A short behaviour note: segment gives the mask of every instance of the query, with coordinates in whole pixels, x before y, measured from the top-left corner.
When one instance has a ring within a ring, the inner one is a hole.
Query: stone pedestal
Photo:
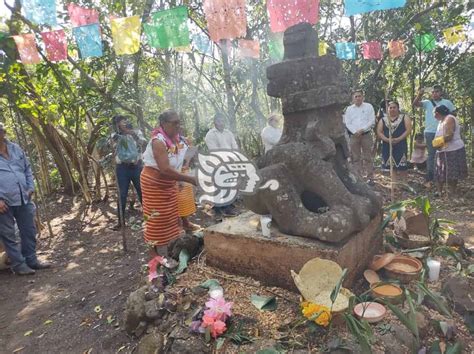
[[[364,230],[352,236],[344,244],[328,244],[312,239],[294,236],[289,236],[279,232],[277,228],[272,228],[272,238],[263,237],[259,228],[259,216],[251,212],[247,212],[237,217],[228,219],[221,223],[207,228],[204,232],[204,239],[207,264],[233,274],[248,276],[260,281],[265,285],[276,286],[296,291],[296,287],[290,274],[290,270],[298,272],[307,261],[316,257],[333,260],[343,268],[348,268],[348,274],[344,284],[345,287],[350,287],[367,267],[374,254],[379,253],[382,247],[382,235],[379,228],[382,218],[381,214],[374,218]]]

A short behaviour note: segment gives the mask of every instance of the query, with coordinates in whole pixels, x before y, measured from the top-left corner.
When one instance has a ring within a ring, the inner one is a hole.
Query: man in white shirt
[[[353,104],[347,107],[343,118],[350,140],[351,156],[352,164],[361,177],[366,177],[369,184],[373,184],[373,156],[372,151],[373,143],[372,130],[375,124],[375,114],[373,106],[369,103],[364,102],[364,94],[362,90],[355,90],[353,93]]]
[[[272,149],[280,140],[282,134],[282,130],[278,127],[279,123],[279,118],[277,114],[273,114],[267,119],[268,125],[261,131],[261,136],[265,149],[265,153]]]
[[[237,150],[239,149],[235,138],[232,132],[225,128],[225,118],[222,113],[217,113],[214,117],[214,126],[216,127],[210,129],[206,135],[205,140],[207,146],[210,151],[216,150],[227,149]]]

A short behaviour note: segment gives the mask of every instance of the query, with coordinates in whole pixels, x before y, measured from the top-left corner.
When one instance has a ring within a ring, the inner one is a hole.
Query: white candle
[[[429,270],[429,279],[431,282],[435,282],[436,281],[439,279],[440,269],[440,262],[436,260],[432,259],[428,259],[427,263]]]

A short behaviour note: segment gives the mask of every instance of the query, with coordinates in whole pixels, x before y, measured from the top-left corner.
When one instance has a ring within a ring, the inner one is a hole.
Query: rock
[[[164,341],[164,336],[155,329],[151,333],[147,334],[142,338],[138,344],[137,351],[138,354],[150,354],[159,353],[163,351]]]
[[[147,286],[143,286],[143,287],[131,293],[126,301],[126,305],[124,313],[124,326],[125,330],[128,334],[132,335],[141,322],[145,319],[145,294],[148,288]]]
[[[474,289],[474,278],[468,277],[452,277],[447,280],[443,287],[442,292],[445,296],[452,300],[454,306],[454,310],[461,315],[474,312],[474,300],[472,296],[472,289]]]
[[[146,331],[148,326],[147,322],[143,321],[141,321],[138,325],[133,332],[133,336],[134,335],[138,338],[142,336],[145,332]]]
[[[194,236],[187,234],[174,240],[169,243],[168,250],[168,255],[174,259],[178,261],[181,250],[187,250],[188,254],[190,255],[190,259],[198,254],[203,244],[203,238],[198,238]]]
[[[430,326],[429,322],[426,318],[423,313],[419,312],[416,312],[416,322],[418,327],[420,338],[422,338],[426,336],[429,330],[429,326]]]
[[[260,350],[271,349],[275,349],[279,346],[277,341],[273,339],[269,339],[264,338],[260,339],[257,339],[253,342],[240,347],[246,353],[255,353],[259,351]]]
[[[203,287],[199,286],[192,288],[191,291],[194,295],[202,295],[208,292],[209,290]]]
[[[410,215],[405,217],[406,225],[406,233],[408,234],[412,234],[428,236],[430,235],[429,226],[429,222],[428,217],[427,217],[422,213],[418,213],[420,214]]]
[[[464,239],[461,236],[450,234],[446,242],[446,245],[449,246],[459,247],[463,248],[465,243]]]
[[[378,334],[376,334],[377,342],[383,346],[385,350],[384,351],[385,354],[398,354],[406,352],[409,350],[402,345],[400,343],[391,331],[382,335]]]
[[[159,297],[161,293],[158,291],[148,290],[145,294],[145,299],[146,301],[150,301]]]
[[[145,306],[145,316],[147,320],[151,322],[157,319],[162,317],[163,314],[166,310],[163,309],[160,305],[159,301],[153,300],[145,303],[144,308]]]
[[[206,353],[210,353],[212,352],[211,348],[207,347],[202,338],[202,336],[194,335],[186,328],[180,326],[176,326],[170,334],[169,337],[173,342],[169,350],[170,353],[191,354]]]
[[[401,326],[393,323],[392,328],[392,332],[399,343],[403,344],[405,346],[412,351],[414,351],[419,348],[417,348],[416,338],[414,336],[405,326]]]

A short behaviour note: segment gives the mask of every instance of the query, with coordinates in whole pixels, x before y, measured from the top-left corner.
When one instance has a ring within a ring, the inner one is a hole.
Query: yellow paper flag
[[[140,45],[140,34],[141,24],[139,16],[131,16],[131,17],[111,19],[111,28],[114,47],[117,55],[132,54],[136,53],[139,49]]]
[[[325,56],[327,54],[327,50],[329,46],[326,42],[322,41],[319,41],[318,50],[319,57],[320,56]]]
[[[462,25],[457,25],[452,27],[451,27],[444,30],[443,33],[447,44],[453,45],[466,40],[466,34]]]

